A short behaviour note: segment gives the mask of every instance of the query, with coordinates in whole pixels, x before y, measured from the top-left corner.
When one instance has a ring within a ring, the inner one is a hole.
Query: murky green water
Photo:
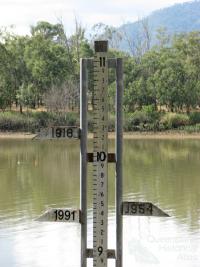
[[[80,266],[80,225],[59,223],[42,223],[33,220],[49,207],[79,207],[79,147],[77,141],[67,142],[49,142],[13,140],[0,140],[0,267],[55,267],[64,266],[69,267]],[[138,200],[151,201],[170,214],[170,218],[130,217],[124,216],[124,267],[152,266],[173,267],[179,266],[196,267],[200,265],[200,140],[124,140],[124,200]],[[115,248],[114,177],[114,166],[110,166],[109,173],[109,248]],[[89,195],[88,228],[88,247],[92,247],[92,169],[90,165],[88,191]],[[114,142],[110,142],[110,151],[114,151]],[[109,266],[114,266],[114,261],[109,259]],[[88,267],[92,264],[92,260],[88,260]]]

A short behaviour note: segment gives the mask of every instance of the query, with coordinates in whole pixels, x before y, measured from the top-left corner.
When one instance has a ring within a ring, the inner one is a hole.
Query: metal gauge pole
[[[107,183],[108,175],[107,164],[108,152],[108,94],[107,90],[108,86],[108,60],[107,56],[108,46],[108,41],[95,41],[95,54],[93,63],[94,67],[94,88],[93,111],[94,134],[93,139],[93,267],[107,267],[107,247],[108,239],[107,235],[108,215],[108,181]]]
[[[81,267],[87,267],[87,258],[93,258],[93,267],[107,267],[107,258],[115,259],[116,267],[123,267],[123,225],[122,216],[154,216],[169,217],[169,215],[150,202],[123,202],[122,196],[123,188],[122,176],[123,131],[122,110],[123,96],[123,62],[121,58],[114,59],[108,58],[108,41],[95,41],[95,54],[93,59],[81,59],[80,64],[80,128],[72,126],[52,126],[42,130],[36,135],[34,139],[52,139],[56,140],[63,139],[80,139],[80,209],[72,209],[71,207],[55,208],[49,209],[38,218],[37,221],[44,222],[65,222],[72,223],[76,222],[81,224]],[[116,186],[115,190],[116,208],[116,249],[108,249],[108,163],[116,163]],[[115,153],[108,153],[108,68],[115,68],[116,72],[116,83],[117,87],[116,100],[116,128]],[[87,162],[93,162],[93,248],[87,248]],[[88,106],[87,96],[88,84],[88,70],[93,66],[93,80],[94,84],[93,99],[93,153],[87,153],[87,144],[88,122],[87,118]]]
[[[122,164],[123,148],[123,122],[122,118],[123,88],[123,65],[122,60],[123,59],[119,58],[116,61],[116,77],[117,81],[116,106],[116,141],[115,139],[116,145],[116,267],[122,267],[123,261],[122,263],[123,241],[123,224],[121,208],[122,208],[122,200],[123,184],[122,180],[123,174]]]
[[[81,267],[86,267],[87,265],[86,251],[87,247],[87,60],[85,59],[81,59],[80,64],[80,126],[81,132],[80,149],[81,147],[80,154],[80,205],[82,214],[81,215]]]

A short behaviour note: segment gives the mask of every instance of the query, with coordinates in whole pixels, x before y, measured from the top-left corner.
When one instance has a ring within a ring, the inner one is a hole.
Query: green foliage
[[[189,115],[190,122],[193,126],[193,124],[197,124],[200,123],[200,112],[191,112]]]
[[[180,130],[184,131],[188,133],[200,133],[200,123],[199,123],[195,125],[189,125],[182,127],[180,127]]]
[[[42,91],[46,91],[51,85],[55,84],[61,84],[67,76],[67,70],[70,68],[68,60],[66,51],[62,45],[55,43],[48,39],[45,39],[42,35],[33,36],[26,47],[24,56],[28,70],[32,73],[33,79],[39,84]]]
[[[39,126],[42,128],[48,127],[48,126],[52,124],[52,122],[55,120],[54,115],[55,117],[54,113],[47,112],[41,111],[43,112],[26,112],[25,115],[33,118],[37,121]]]
[[[159,122],[160,117],[160,113],[155,110],[154,106],[150,106],[152,105],[148,106],[145,106],[141,109],[143,110],[136,110],[135,112],[131,113],[127,113],[125,114],[124,129],[127,131],[157,131],[162,130],[162,126],[161,128]]]
[[[38,125],[36,120],[34,118],[17,113],[11,112],[1,112],[0,115],[0,130],[3,131],[32,131],[37,128]]]
[[[9,106],[10,110],[14,104],[22,111],[22,107],[27,107],[35,108],[40,105],[45,106],[47,110],[55,111],[58,113],[35,113],[30,115],[42,128],[50,123],[60,123],[64,125],[69,124],[73,125],[78,124],[78,116],[74,113],[63,113],[67,110],[79,111],[79,63],[81,57],[93,57],[93,52],[90,43],[85,36],[85,29],[75,20],[75,32],[70,36],[66,36],[63,23],[53,24],[42,21],[31,27],[31,36],[20,36],[0,31],[0,107],[4,112]],[[124,57],[124,81],[125,89],[124,94],[125,126],[126,130],[159,130],[175,128],[200,122],[198,113],[192,113],[188,116],[182,113],[189,113],[200,105],[200,76],[199,72],[200,60],[200,32],[194,32],[176,35],[172,38],[169,46],[167,30],[160,29],[158,34],[160,44],[150,49],[137,48],[142,51],[141,55],[132,57],[121,51],[114,49],[109,49],[109,57]],[[115,70],[109,70],[108,92],[110,113],[115,112],[116,77]],[[117,33],[115,29],[106,25],[100,24],[96,26],[98,37],[102,28],[109,41],[118,43],[119,39],[115,39]],[[93,73],[91,68],[89,72],[89,88],[88,95],[92,104],[93,90]],[[109,124],[109,129],[114,131],[114,119],[112,115]],[[166,110],[172,112],[161,117],[161,113],[157,110]],[[89,119],[89,128],[92,128],[91,119]]]
[[[58,125],[62,126],[65,125],[72,126],[79,125],[79,123],[78,114],[74,113],[66,113],[62,114],[43,112],[25,112],[21,114],[17,112],[1,112],[0,115],[0,131],[15,131],[30,132],[34,132],[40,129],[40,128],[44,128],[49,126],[52,125]]]
[[[62,126],[66,125],[71,126],[79,125],[79,118],[77,113],[70,112],[64,113],[46,112],[28,112],[29,116],[31,116],[37,121],[41,128],[42,127],[47,127],[50,125],[58,125]]]
[[[142,123],[144,124],[148,122],[148,117],[146,113],[147,112],[141,111],[135,111],[134,113],[128,114],[128,119],[132,125],[137,126],[141,124]]]
[[[7,94],[5,90],[1,89],[0,90],[0,109],[3,111],[5,111],[6,108],[9,104],[9,99],[10,99],[8,94]]]
[[[186,114],[171,113],[167,113],[163,114],[155,111],[151,109],[153,108],[148,106],[143,109],[144,110],[136,111],[133,113],[126,113],[124,120],[124,130],[127,131],[161,131],[175,129],[186,129],[183,127],[189,126],[190,120],[189,121],[189,116]]]
[[[54,25],[48,22],[44,21],[39,21],[36,26],[31,26],[31,32],[32,36],[34,36],[38,35],[42,36],[46,39],[48,39],[53,40],[57,42],[59,41],[61,37],[63,32],[63,28],[62,24],[56,24]]]
[[[171,113],[167,113],[162,117],[160,122],[162,123],[165,128],[166,129],[170,129],[177,128],[181,126],[185,126],[189,124],[189,116],[186,114]]]
[[[158,120],[159,120],[160,116],[160,113],[156,111],[155,106],[153,105],[146,105],[148,106],[143,106],[142,109],[143,112],[145,112],[149,122],[154,122]]]
[[[16,97],[18,101],[21,105],[28,106],[35,108],[35,106],[37,99],[38,93],[37,88],[33,85],[35,84],[28,84],[27,86],[24,84],[22,84],[17,92]]]
[[[110,132],[114,132],[115,130],[115,114],[111,114],[109,115],[108,124],[108,131]]]
[[[85,30],[76,20],[76,28],[74,33],[68,37],[65,32],[63,23],[53,24],[44,21],[40,21],[36,25],[31,27],[31,36],[21,36],[12,34],[4,31],[0,31],[0,107],[3,111],[7,106],[11,107],[13,103],[20,104],[21,111],[23,106],[34,107],[38,104],[45,103],[44,99],[47,94],[50,93],[52,87],[61,88],[67,83],[72,83],[76,86],[79,82],[79,63],[81,57],[91,57],[93,53],[88,41],[85,37]],[[72,95],[71,90],[66,97],[66,99],[71,99]],[[76,96],[77,97],[77,92],[75,92]]]
[[[54,125],[63,125],[74,126],[78,126],[79,124],[79,117],[77,113],[67,112],[69,113],[60,114],[56,114],[56,116],[54,118]]]

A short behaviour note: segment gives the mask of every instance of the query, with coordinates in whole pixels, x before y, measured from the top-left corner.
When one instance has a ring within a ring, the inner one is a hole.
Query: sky
[[[8,27],[11,25],[15,25],[13,31],[19,34],[29,34],[30,25],[35,25],[39,21],[47,21],[51,23],[58,23],[59,19],[64,23],[66,31],[70,35],[74,29],[74,23],[75,17],[88,31],[95,23],[102,22],[114,26],[119,26],[124,23],[136,21],[136,20],[149,14],[153,11],[159,9],[170,6],[176,3],[188,2],[188,0],[114,0],[102,0],[98,1],[94,0],[0,0],[0,27]]]

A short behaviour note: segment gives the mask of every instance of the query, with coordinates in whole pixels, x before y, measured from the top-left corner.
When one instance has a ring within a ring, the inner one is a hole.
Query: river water
[[[57,267],[62,266],[71,267],[80,266],[80,225],[73,223],[58,223],[38,222],[34,220],[43,212],[50,207],[68,207],[79,208],[79,146],[77,141],[64,142],[59,141],[0,140],[0,267]],[[123,199],[133,201],[148,201],[153,203],[169,214],[170,218],[123,216],[123,258],[124,267],[154,266],[165,267],[200,267],[200,140],[124,140]],[[115,249],[115,218],[114,167],[111,163],[109,167],[109,249]],[[92,166],[88,165],[88,247],[92,247]],[[114,141],[110,141],[109,146],[110,152],[114,152]],[[114,266],[114,260],[108,260],[108,266]],[[92,266],[92,260],[88,260],[88,266]],[[91,143],[88,149],[91,150]]]

